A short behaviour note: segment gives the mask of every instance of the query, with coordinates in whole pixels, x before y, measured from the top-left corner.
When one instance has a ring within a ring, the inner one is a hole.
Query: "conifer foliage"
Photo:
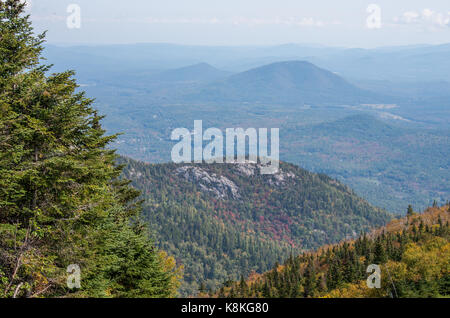
[[[291,256],[283,265],[276,264],[272,270],[261,275],[253,273],[247,280],[226,284],[214,294],[208,295],[218,297],[237,297],[286,298],[309,297],[344,298],[377,297],[448,297],[450,293],[450,234],[448,206],[436,207],[427,209],[423,214],[418,214],[394,221],[370,234],[363,234],[358,239],[324,247],[315,252],[304,253],[295,258]],[[370,288],[367,283],[369,276],[367,269],[373,263],[381,268],[379,288]],[[209,296],[203,292],[202,296]]]
[[[77,90],[77,85],[72,71],[49,75],[50,67],[43,65],[41,56],[45,34],[35,35],[29,17],[24,14],[24,4],[18,0],[0,1],[0,246],[0,297],[40,297],[63,296],[90,297],[166,297],[175,295],[179,273],[172,259],[156,249],[148,238],[148,234],[139,220],[140,205],[135,200],[139,193],[129,187],[126,181],[116,181],[122,169],[115,164],[116,154],[106,147],[116,136],[106,136],[100,122],[102,118],[91,106],[93,101]],[[81,270],[81,289],[70,290],[66,284],[67,274],[66,269],[69,264],[77,264]]]

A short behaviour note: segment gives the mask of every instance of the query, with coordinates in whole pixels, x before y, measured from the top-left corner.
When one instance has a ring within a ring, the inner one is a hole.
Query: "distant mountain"
[[[126,165],[123,176],[132,181],[133,186],[142,191],[144,203],[144,215],[154,229],[156,241],[162,249],[175,256],[185,267],[184,283],[181,291],[185,295],[196,293],[202,281],[211,289],[229,278],[238,279],[240,274],[246,275],[253,271],[261,272],[269,269],[275,262],[283,260],[290,254],[357,236],[362,231],[366,231],[373,227],[382,225],[391,217],[388,213],[372,206],[358,196],[346,186],[324,175],[314,174],[290,164],[281,163],[280,172],[274,175],[263,175],[259,173],[260,166],[255,164],[204,164],[200,165],[182,164],[147,164],[123,158],[119,162]]]
[[[356,104],[381,101],[381,97],[374,93],[357,88],[339,76],[305,61],[289,61],[274,63],[230,76],[226,79],[209,85],[202,89],[199,94],[191,96],[195,99],[202,100],[209,100],[274,103],[284,103],[327,104]]]
[[[337,73],[346,78],[399,81],[450,81],[450,44],[388,47],[369,49],[334,47],[328,47],[300,44],[289,44],[273,46],[249,46],[233,47],[221,46],[217,47],[149,43],[143,44],[80,46],[65,47],[61,46],[47,45],[46,55],[51,61],[55,61],[56,66],[85,69],[86,67],[106,69],[106,66],[110,67],[128,69],[173,69],[201,62],[205,62],[216,66],[221,69],[230,70],[237,72],[279,61],[294,60],[306,60],[319,66]]]
[[[232,74],[231,72],[223,71],[216,68],[206,63],[197,64],[181,68],[165,71],[161,73],[155,74],[151,79],[162,82],[206,82],[215,81],[226,77]]]
[[[106,45],[72,46],[46,45],[46,55],[52,60],[69,62],[74,61],[92,64],[92,62],[103,64],[114,60],[116,66],[124,65],[135,70],[135,66],[148,67],[155,69],[173,69],[204,62],[214,65],[220,68],[238,72],[246,70],[256,63],[258,66],[282,60],[297,59],[309,56],[322,56],[339,52],[345,49],[293,44],[274,46],[206,46],[183,45],[160,43],[142,43],[138,44]]]
[[[368,80],[387,80],[395,82],[411,82],[450,81],[450,44],[442,44],[440,45],[415,46],[369,49],[349,49],[323,56],[312,56],[306,59],[315,64],[338,73],[347,78],[363,79]]]

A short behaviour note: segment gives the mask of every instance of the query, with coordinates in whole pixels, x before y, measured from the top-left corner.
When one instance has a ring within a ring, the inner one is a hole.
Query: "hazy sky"
[[[30,0],[31,4],[29,9],[37,31],[48,30],[48,41],[52,43],[91,44],[153,42],[212,45],[241,45],[295,43],[311,43],[338,46],[365,47],[450,42],[450,0],[339,0],[160,0]],[[77,8],[80,8],[81,26],[77,29],[78,23]],[[370,4],[375,4],[371,10],[367,11]],[[68,7],[71,3],[77,6]]]

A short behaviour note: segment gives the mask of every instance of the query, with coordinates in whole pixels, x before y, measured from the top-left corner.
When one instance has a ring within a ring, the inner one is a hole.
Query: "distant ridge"
[[[331,72],[304,61],[288,61],[274,63],[233,75],[222,81],[211,84],[203,88],[199,94],[191,97],[198,99],[256,102],[269,103],[267,102],[286,103],[331,104],[359,104],[365,102],[375,102],[381,99],[377,94],[357,88],[339,76]]]
[[[207,63],[200,63],[180,68],[169,70],[155,75],[153,78],[163,82],[209,82],[218,80],[226,77],[232,74],[231,72],[223,71],[216,68]]]

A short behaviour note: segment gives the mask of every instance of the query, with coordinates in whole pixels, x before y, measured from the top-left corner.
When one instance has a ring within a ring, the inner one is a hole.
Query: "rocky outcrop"
[[[243,176],[250,177],[261,173],[261,169],[262,165],[258,163],[235,163],[234,166],[234,171]],[[270,175],[270,174],[265,176],[269,184],[278,186],[285,183],[288,178],[294,178],[297,176],[291,172],[284,172],[281,168],[277,173]]]
[[[231,198],[236,199],[240,198],[239,189],[236,184],[224,176],[218,176],[214,173],[210,173],[202,168],[190,166],[185,166],[178,168],[175,172],[176,174],[182,177],[187,181],[193,182],[197,184],[203,192],[210,192],[218,198],[227,199]]]
[[[296,177],[296,176],[294,173],[290,172],[285,172],[280,169],[278,173],[271,175],[270,174],[271,178],[269,178],[267,182],[271,185],[274,185],[279,186],[283,184],[290,178],[292,179]]]
[[[211,193],[216,197],[222,199],[237,199],[241,197],[238,186],[227,177],[209,171],[203,167],[191,166],[183,166],[175,169],[175,174],[187,181],[194,183],[204,192]],[[254,163],[234,163],[232,170],[235,174],[245,178],[252,178],[255,176],[260,174],[261,165]],[[271,186],[280,186],[285,185],[288,179],[295,179],[296,175],[291,172],[285,172],[280,169],[276,174],[263,176],[264,181]]]
[[[255,175],[257,172],[257,168],[258,168],[256,164],[251,163],[245,164],[247,163],[238,163],[236,164],[235,165],[235,171],[240,174],[249,177]]]

